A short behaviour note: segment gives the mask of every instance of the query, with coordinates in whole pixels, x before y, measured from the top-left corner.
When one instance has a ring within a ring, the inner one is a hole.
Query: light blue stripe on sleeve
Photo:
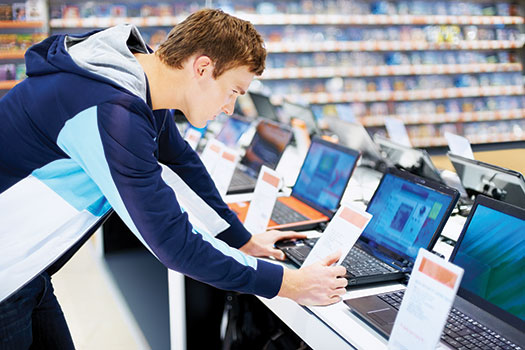
[[[102,191],[113,208],[124,222],[143,244],[148,247],[132,220],[126,208],[114,182],[113,182],[109,167],[105,158],[103,147],[99,132],[97,120],[97,107],[93,106],[81,112],[71,119],[66,122],[58,137],[57,142],[60,148],[74,160],[98,186]]]
[[[248,266],[256,270],[258,260],[253,257],[243,253],[239,250],[231,247],[224,242],[216,238],[212,235],[208,233],[204,230],[202,230],[194,226],[193,231],[195,234],[199,234],[202,236],[203,240],[208,242],[216,249],[223,253],[224,255],[229,256],[236,260],[238,262],[246,266]]]
[[[60,159],[50,163],[43,167],[34,171],[32,175],[44,183],[63,198],[78,211],[87,210],[92,214],[96,216],[101,216],[107,212],[111,207],[103,195],[98,187],[77,163],[71,159]]]

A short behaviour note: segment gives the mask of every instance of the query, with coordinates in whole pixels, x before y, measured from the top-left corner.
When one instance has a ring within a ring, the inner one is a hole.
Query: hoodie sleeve
[[[185,185],[189,187],[188,194],[200,197],[204,201],[203,205],[208,206],[211,211],[208,215],[208,220],[210,215],[218,215],[226,221],[229,227],[221,232],[213,232],[219,235],[215,236],[224,241],[233,247],[238,248],[242,247],[251,238],[251,234],[245,228],[237,217],[224,202],[219,194],[213,181],[198,155],[181,136],[172,118],[168,118],[164,125],[165,127],[159,138],[159,161],[166,165],[180,177]]]
[[[157,149],[155,129],[146,112],[137,107],[106,103],[86,109],[67,122],[59,134],[57,143],[71,158],[77,162],[99,187],[113,208],[132,231],[156,256],[167,267],[219,288],[272,297],[278,293],[282,280],[283,270],[280,266],[248,256],[203,232],[197,232],[189,222],[187,213],[183,212],[171,187],[166,184],[161,175],[162,170],[154,155]],[[189,152],[183,148],[181,161],[194,160]]]

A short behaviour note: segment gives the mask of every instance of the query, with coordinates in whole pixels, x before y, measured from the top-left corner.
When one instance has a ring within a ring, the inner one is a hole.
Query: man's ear
[[[212,76],[214,66],[212,61],[208,56],[204,55],[201,55],[196,57],[193,63],[193,70],[194,74],[198,77],[203,77],[207,75]]]

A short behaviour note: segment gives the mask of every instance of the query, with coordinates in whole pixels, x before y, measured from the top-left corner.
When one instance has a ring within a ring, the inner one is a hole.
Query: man
[[[245,93],[255,75],[263,73],[266,54],[262,39],[251,24],[216,10],[200,10],[173,28],[165,42],[152,54],[135,27],[123,25],[77,37],[64,35],[54,36],[33,47],[26,53],[27,79],[15,87],[0,101],[1,135],[0,178],[0,329],[0,348],[26,348],[32,345],[56,349],[73,347],[67,326],[52,290],[47,268],[68,251],[112,208],[153,254],[167,267],[219,288],[255,294],[270,298],[277,295],[290,298],[302,304],[328,304],[338,301],[345,290],[344,267],[330,267],[339,258],[338,254],[327,257],[325,261],[300,270],[289,270],[252,256],[284,257],[273,246],[276,240],[298,236],[292,233],[272,232],[251,235],[223,202],[198,156],[181,137],[167,109],[181,110],[193,126],[202,127],[221,112],[231,115],[238,95]]]

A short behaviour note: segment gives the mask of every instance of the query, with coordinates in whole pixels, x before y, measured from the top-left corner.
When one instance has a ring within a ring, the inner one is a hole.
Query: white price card
[[[265,232],[269,222],[274,207],[278,192],[282,182],[281,178],[277,172],[263,165],[261,168],[251,202],[249,206],[244,224],[247,230],[254,234]]]
[[[207,143],[200,157],[203,163],[210,174],[213,174],[215,168],[220,159],[223,150],[226,146],[221,142],[215,139],[210,139]]]
[[[463,269],[423,249],[420,249],[404,296],[391,333],[388,345],[388,350],[404,350],[408,349],[427,350],[434,350],[438,343],[457,292],[463,273]]]
[[[349,252],[371,219],[372,215],[363,210],[347,204],[343,204],[338,210],[315,245],[306,258],[302,266],[307,266],[324,259],[329,255],[337,251],[341,251],[341,256],[338,262],[339,265]]]
[[[395,118],[388,117],[384,118],[385,126],[388,132],[389,138],[395,142],[408,147],[412,147],[406,128],[402,120]]]
[[[239,157],[237,152],[229,148],[225,147],[222,152],[219,161],[218,161],[212,174],[211,175],[220,194],[224,197],[226,194],[228,189],[236,167]]]
[[[197,130],[193,128],[189,127],[186,132],[185,135],[185,139],[194,150],[196,149],[200,140],[202,136],[202,134]]]
[[[451,153],[470,159],[474,159],[474,156],[471,145],[468,139],[462,136],[454,134],[446,131],[444,135],[447,141]]]

